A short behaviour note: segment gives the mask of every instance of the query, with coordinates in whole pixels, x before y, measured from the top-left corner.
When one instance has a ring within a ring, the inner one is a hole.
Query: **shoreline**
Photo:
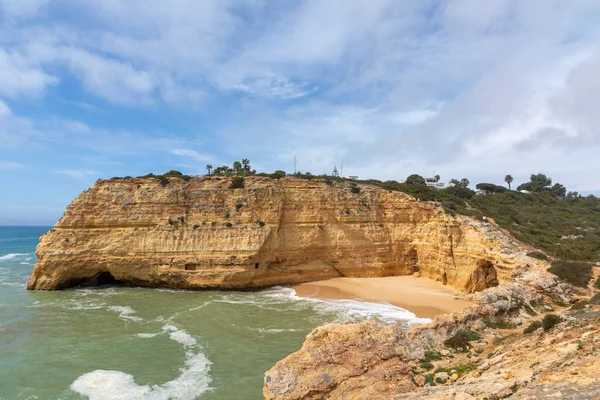
[[[464,294],[433,280],[412,276],[395,276],[391,277],[363,278],[334,278],[327,280],[304,283],[292,286],[298,297],[315,298],[326,300],[340,299],[391,304],[414,313],[419,318],[433,318],[440,315],[459,311],[475,304],[475,303],[465,298]]]

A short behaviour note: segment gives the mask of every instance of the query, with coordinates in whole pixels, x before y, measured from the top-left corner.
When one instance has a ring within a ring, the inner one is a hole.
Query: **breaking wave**
[[[71,385],[71,390],[84,396],[91,400],[120,400],[124,399],[133,400],[192,400],[209,390],[212,379],[209,374],[211,363],[204,354],[196,339],[183,330],[171,324],[163,325],[163,331],[169,334],[170,339],[182,344],[186,352],[186,360],[177,378],[161,385],[137,385],[133,376],[121,371],[97,370],[78,377]]]

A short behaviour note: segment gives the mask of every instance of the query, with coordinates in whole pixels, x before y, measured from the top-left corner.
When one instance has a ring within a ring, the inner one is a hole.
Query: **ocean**
[[[123,400],[262,399],[263,374],[279,360],[300,348],[306,335],[317,326],[330,322],[347,322],[371,319],[406,327],[426,321],[407,311],[390,305],[346,300],[323,300],[298,298],[292,288],[278,287],[255,292],[187,291],[115,287],[86,288],[51,292],[31,292],[26,290],[26,284],[36,260],[34,252],[40,237],[50,227],[0,227],[0,400],[60,399]]]

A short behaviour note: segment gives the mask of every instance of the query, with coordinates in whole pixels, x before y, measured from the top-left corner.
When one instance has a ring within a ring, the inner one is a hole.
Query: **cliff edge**
[[[245,177],[243,188],[232,188],[232,178],[214,177],[184,179],[173,177],[167,179],[143,178],[101,180],[73,200],[56,226],[43,236],[36,251],[38,260],[28,284],[28,289],[51,290],[116,282],[129,286],[159,287],[185,289],[246,289],[311,281],[341,276],[356,277],[375,277],[412,274],[418,271],[422,276],[443,282],[465,292],[476,292],[509,280],[514,268],[532,260],[525,256],[526,248],[487,223],[448,215],[437,204],[420,202],[408,195],[368,186],[353,189],[347,183],[291,178],[275,179],[260,177]]]

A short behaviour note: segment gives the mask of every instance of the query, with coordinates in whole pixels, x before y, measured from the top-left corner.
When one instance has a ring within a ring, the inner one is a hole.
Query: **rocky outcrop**
[[[549,295],[554,295],[559,285],[553,285],[540,292],[528,284],[513,283],[486,290],[477,297],[478,305],[460,313],[439,316],[432,323],[407,330],[372,322],[345,325],[333,324],[320,327],[310,333],[301,349],[279,362],[265,374],[263,394],[267,400],[334,399],[444,399],[499,399],[503,398],[530,399],[550,398],[579,399],[597,398],[600,394],[600,381],[597,377],[600,372],[600,306],[588,306],[585,312],[573,312],[552,304]],[[471,343],[469,349],[452,349],[444,346],[444,341],[460,329],[476,330],[480,336]],[[548,310],[561,314],[562,322],[547,332],[541,329],[525,335],[522,330],[533,320],[540,320]]]
[[[303,282],[340,276],[361,277],[404,275],[419,271],[422,276],[444,282],[466,292],[478,291],[509,280],[512,269],[535,261],[524,256],[526,250],[513,240],[487,223],[447,215],[439,205],[420,202],[408,195],[363,185],[359,193],[354,193],[346,183],[286,178],[278,180],[258,177],[246,177],[244,189],[230,189],[231,179],[215,177],[186,179],[172,178],[163,182],[154,178],[100,180],[74,200],[53,229],[43,236],[37,250],[38,259],[27,288],[48,290],[118,281],[130,286],[164,287],[187,289],[244,289]]]

